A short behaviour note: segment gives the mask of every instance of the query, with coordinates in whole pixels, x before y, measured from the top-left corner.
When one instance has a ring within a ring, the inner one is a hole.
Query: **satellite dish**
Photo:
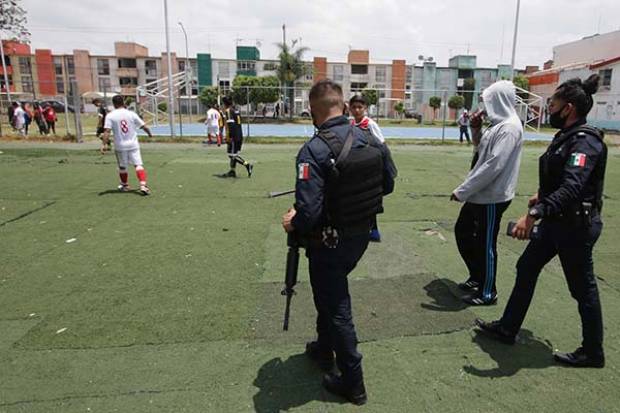
[[[429,57],[428,56],[427,61],[432,62],[433,62],[434,58],[433,60],[433,57]]]

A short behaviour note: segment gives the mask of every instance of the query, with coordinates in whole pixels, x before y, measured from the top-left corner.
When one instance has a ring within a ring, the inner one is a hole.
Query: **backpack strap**
[[[349,154],[352,147],[353,141],[353,126],[351,126],[348,133],[344,144],[341,143],[340,139],[331,131],[327,129],[321,130],[318,132],[317,136],[326,143],[335,158],[336,158],[334,166],[340,165],[345,162]]]

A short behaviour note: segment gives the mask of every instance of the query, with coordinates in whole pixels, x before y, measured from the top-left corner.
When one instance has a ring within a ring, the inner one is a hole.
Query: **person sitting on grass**
[[[377,123],[366,115],[368,107],[366,99],[361,95],[354,95],[349,102],[349,112],[353,118],[351,122],[353,125],[358,127],[367,132],[380,142],[384,144],[385,143],[385,139]],[[370,234],[370,240],[373,242],[381,242],[381,236],[377,225],[376,216]]]

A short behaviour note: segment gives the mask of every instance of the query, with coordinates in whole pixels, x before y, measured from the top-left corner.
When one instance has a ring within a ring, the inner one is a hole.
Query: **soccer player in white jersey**
[[[138,139],[137,129],[143,129],[152,138],[152,133],[141,118],[134,112],[127,110],[122,96],[116,95],[112,100],[115,109],[107,115],[105,121],[101,152],[104,153],[109,142],[111,130],[114,136],[114,147],[118,165],[120,180],[119,190],[123,192],[129,191],[127,167],[129,163],[134,164],[140,187],[140,192],[144,195],[149,195],[150,191],[146,181],[146,172],[143,166]]]
[[[214,139],[216,139],[219,148],[221,141],[219,134],[220,114],[217,109],[217,105],[212,105],[207,112],[207,114],[205,122],[207,129],[208,140],[202,142],[208,144],[212,144]]]

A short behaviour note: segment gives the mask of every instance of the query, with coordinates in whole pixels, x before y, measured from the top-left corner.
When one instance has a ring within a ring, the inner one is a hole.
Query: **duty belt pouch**
[[[582,202],[581,205],[581,211],[580,209],[581,216],[581,220],[584,226],[589,227],[592,225],[592,218],[593,208],[592,203],[588,202]]]

